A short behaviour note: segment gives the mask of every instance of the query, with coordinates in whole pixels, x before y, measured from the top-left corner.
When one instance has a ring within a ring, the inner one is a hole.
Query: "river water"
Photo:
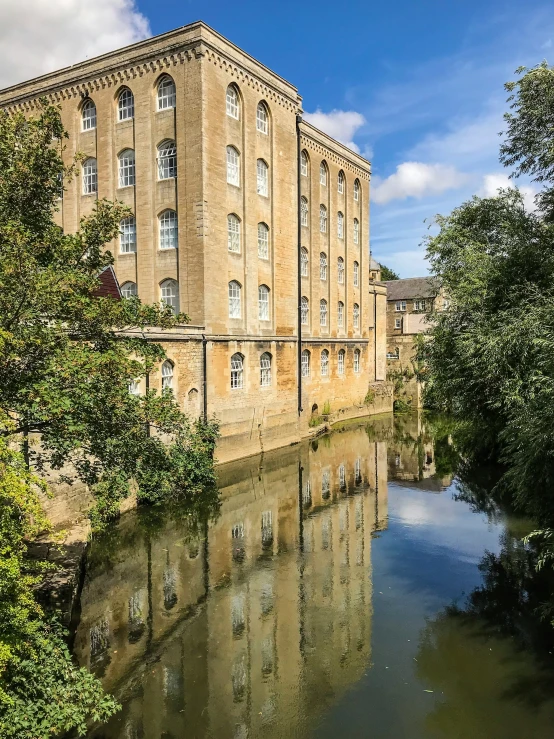
[[[437,440],[436,426],[416,415],[347,426],[315,440],[219,468],[220,515],[206,523],[182,512],[139,511],[125,515],[116,527],[93,542],[88,557],[74,647],[79,662],[91,668],[122,703],[122,711],[107,725],[89,734],[96,739],[219,739],[329,737],[495,739],[554,737],[554,699],[551,672],[537,656],[468,611],[468,599],[486,600],[484,557],[502,553],[527,530],[527,522],[477,513],[459,498],[459,484],[450,476],[447,436]]]

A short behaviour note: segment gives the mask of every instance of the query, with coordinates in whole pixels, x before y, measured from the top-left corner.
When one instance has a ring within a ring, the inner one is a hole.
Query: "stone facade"
[[[388,370],[392,373],[404,370],[412,371],[415,354],[415,340],[417,335],[424,334],[430,328],[429,317],[432,312],[445,310],[448,305],[447,297],[434,278],[424,277],[389,281],[385,283],[387,287],[387,312],[386,316],[387,350],[386,356]],[[411,398],[412,407],[419,409],[422,405],[422,385],[413,378],[403,383],[402,396]]]
[[[145,303],[166,299],[191,318],[189,323],[166,332],[150,330],[147,337],[162,343],[172,364],[171,386],[181,407],[192,416],[215,415],[221,422],[220,462],[295,441],[307,433],[312,411],[329,403],[332,412],[358,407],[366,414],[377,411],[365,402],[370,383],[385,381],[385,288],[369,284],[369,162],[297,117],[302,114],[299,91],[200,21],[0,92],[0,107],[34,113],[40,95],[59,105],[68,134],[67,162],[80,152],[86,157],[76,177],[66,184],[58,215],[60,225],[70,233],[92,211],[98,198],[121,201],[131,209],[133,220],[122,226],[122,238],[109,245],[122,292],[134,290]],[[299,297],[307,300],[299,344]],[[148,378],[149,387],[162,389],[161,370]],[[307,205],[298,229],[299,194]],[[305,377],[299,378],[299,354],[305,355]],[[298,136],[302,153],[299,176]],[[233,379],[231,366],[242,366]],[[231,283],[236,297],[231,309]]]

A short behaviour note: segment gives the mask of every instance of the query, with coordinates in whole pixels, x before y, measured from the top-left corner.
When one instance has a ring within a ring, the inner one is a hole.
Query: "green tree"
[[[75,727],[83,735],[87,719],[102,720],[115,710],[115,703],[103,694],[100,684],[87,672],[74,667],[58,626],[44,617],[31,591],[44,568],[26,560],[26,542],[48,525],[41,514],[37,495],[45,480],[57,472],[66,481],[78,479],[88,484],[97,498],[91,515],[96,528],[118,515],[120,500],[135,490],[139,501],[193,501],[214,488],[213,453],[218,430],[215,422],[190,422],[180,411],[172,393],[150,391],[140,397],[129,393],[129,383],[156,370],[165,355],[161,346],[144,338],[140,330],[150,325],[167,329],[188,319],[161,305],[143,306],[138,299],[120,300],[98,296],[99,274],[114,261],[106,245],[118,235],[120,220],[129,214],[125,207],[100,200],[75,234],[65,234],[55,221],[62,184],[73,177],[80,161],[64,165],[65,132],[57,109],[44,103],[35,118],[0,113],[0,549],[0,736],[36,739]]]
[[[379,264],[381,271],[381,279],[384,281],[397,280],[399,279],[399,275],[391,269],[384,265],[380,263]]]

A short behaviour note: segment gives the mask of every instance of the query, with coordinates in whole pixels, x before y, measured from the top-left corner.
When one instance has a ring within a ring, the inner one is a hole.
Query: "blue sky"
[[[492,194],[505,183],[507,173],[498,162],[499,131],[503,128],[502,115],[506,108],[503,83],[512,78],[516,67],[554,59],[554,15],[552,3],[541,2],[433,0],[335,3],[306,1],[270,3],[181,0],[97,0],[92,4],[86,0],[25,0],[15,5],[9,0],[0,1],[0,87],[107,50],[201,19],[299,88],[306,112],[315,124],[354,146],[372,161],[371,248],[374,256],[407,277],[427,272],[421,241],[428,232],[425,221],[437,213],[446,213],[472,194]],[[529,197],[533,191],[524,183]]]

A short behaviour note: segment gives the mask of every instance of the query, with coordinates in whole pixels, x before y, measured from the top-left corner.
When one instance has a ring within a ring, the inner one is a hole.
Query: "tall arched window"
[[[340,284],[344,284],[344,260],[342,257],[338,257],[337,263],[338,273],[338,283]]]
[[[342,349],[338,351],[338,373],[339,375],[343,375],[345,371],[345,351],[346,350]]]
[[[355,329],[359,329],[360,310],[359,306],[356,302],[353,307],[353,326]]]
[[[301,369],[302,377],[310,377],[310,354],[309,350],[302,350],[301,359]]]
[[[353,285],[356,287],[360,286],[359,285],[359,263],[356,261],[354,261],[353,266]]]
[[[269,259],[269,230],[268,226],[264,223],[258,223],[258,257],[262,259]]]
[[[307,297],[303,296],[301,299],[301,322],[304,326],[308,324],[309,304]]]
[[[308,157],[307,153],[304,149],[301,153],[301,175],[307,177],[308,175]]]
[[[356,179],[354,183],[354,199],[355,201],[359,201],[360,191],[360,183],[358,179]]]
[[[178,248],[178,225],[177,214],[174,210],[168,209],[160,214],[158,219],[159,223],[159,250],[174,249]]]
[[[269,192],[268,177],[268,166],[266,162],[262,159],[257,159],[257,190],[258,194],[267,197]]]
[[[308,201],[303,195],[301,198],[301,225],[307,227],[308,225]]]
[[[236,186],[240,186],[240,161],[238,152],[233,146],[227,146],[226,151],[227,175],[227,183]]]
[[[328,350],[324,349],[321,353],[320,362],[320,370],[322,376],[328,376],[329,372],[329,354]]]
[[[259,315],[259,320],[268,321],[270,320],[270,311],[269,296],[270,292],[269,288],[265,285],[261,285],[258,289]]]
[[[228,289],[229,313],[229,318],[240,319],[241,317],[241,286],[238,282],[233,280],[234,281],[229,282]]]
[[[136,220],[134,216],[131,216],[120,220],[120,253],[132,253],[136,252]]]
[[[320,206],[320,232],[325,233],[327,232],[327,211],[326,207],[322,204]]]
[[[257,106],[256,123],[257,131],[263,134],[268,135],[269,131],[269,118],[267,106],[263,102],[259,102]]]
[[[338,304],[337,319],[337,323],[339,328],[343,328],[344,326],[344,303],[341,301],[339,301]]]
[[[120,93],[118,99],[118,120],[122,121],[134,118],[134,96],[129,88],[124,88]]]
[[[160,285],[161,302],[170,308],[174,314],[179,313],[179,294],[178,285],[176,281],[172,279],[166,279]]]
[[[82,173],[82,191],[84,195],[93,194],[97,193],[98,189],[97,159],[90,157],[84,161]]]
[[[338,213],[337,222],[337,234],[338,238],[343,239],[344,237],[344,218],[343,213],[339,211]]]
[[[82,123],[82,131],[86,131],[95,129],[97,125],[97,113],[95,103],[91,99],[87,99],[84,103],[82,107],[81,113]]]
[[[136,283],[128,281],[124,283],[121,287],[121,293],[124,298],[129,298],[137,296],[138,292]]]
[[[338,193],[340,194],[344,194],[345,184],[345,176],[343,171],[341,170],[338,175]]]
[[[122,188],[135,185],[135,152],[131,149],[127,149],[120,153],[118,160],[118,172],[119,188]]]
[[[320,302],[320,326],[322,327],[326,327],[327,325],[327,302],[325,299],[321,299]]]
[[[171,391],[173,390],[174,374],[174,365],[170,360],[166,360],[162,366],[162,392],[167,390]]]
[[[158,179],[161,180],[173,178],[177,177],[177,158],[175,141],[167,140],[161,143],[158,147]]]
[[[354,219],[353,228],[353,236],[354,244],[359,244],[359,222],[357,218]]]
[[[320,164],[320,184],[324,186],[328,185],[327,184],[327,166],[324,160]]]
[[[355,373],[359,373],[360,371],[360,359],[361,353],[359,349],[355,349],[354,353],[354,357],[353,368]]]
[[[301,249],[301,277],[308,277],[308,268],[309,260],[307,248],[303,247]]]
[[[169,75],[164,75],[159,81],[157,89],[157,104],[158,110],[170,109],[176,107],[176,88],[173,80]]]
[[[327,256],[324,252],[320,252],[320,279],[323,280],[327,280]]]
[[[234,214],[229,214],[227,217],[228,245],[228,251],[236,253],[240,253],[241,248],[240,219]]]
[[[239,98],[237,88],[233,85],[229,85],[226,92],[226,112],[228,116],[237,120],[239,119]]]
[[[243,388],[243,382],[244,360],[243,355],[239,353],[235,353],[231,358],[231,389],[239,389]]]
[[[260,386],[265,387],[271,386],[271,354],[266,352],[261,355],[260,360]]]

